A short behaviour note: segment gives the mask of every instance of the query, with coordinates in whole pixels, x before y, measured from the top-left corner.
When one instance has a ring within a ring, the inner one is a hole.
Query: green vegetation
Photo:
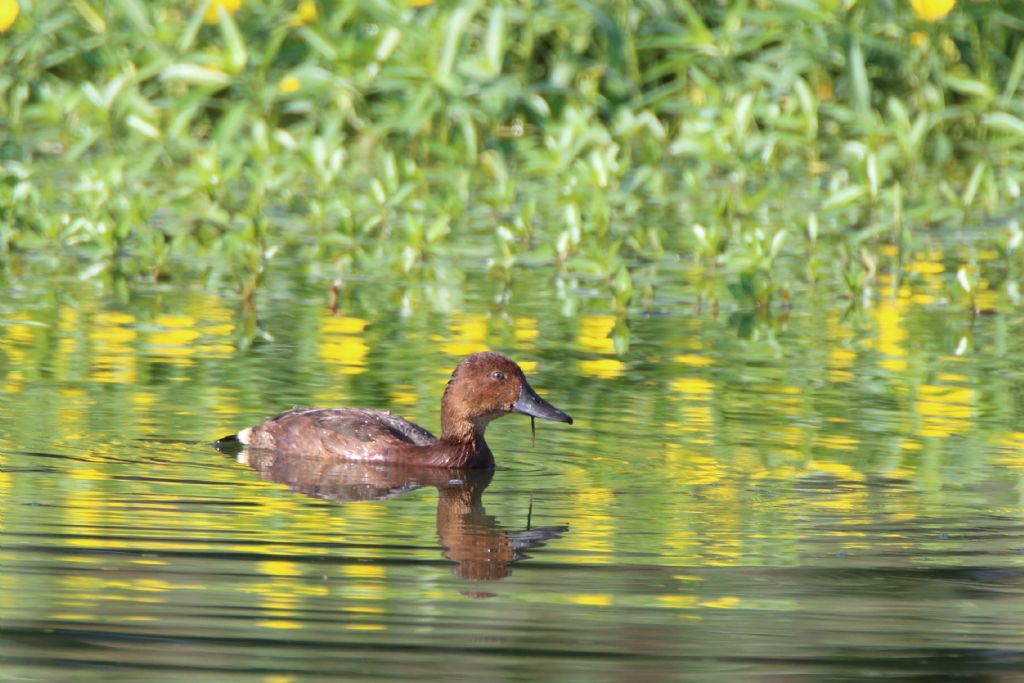
[[[430,269],[433,256],[485,258],[499,274],[521,264],[552,263],[564,271],[604,284],[620,309],[651,291],[661,259],[693,258],[700,266],[703,296],[760,308],[798,284],[828,281],[847,288],[854,302],[886,270],[897,284],[918,251],[941,243],[950,292],[977,309],[977,288],[999,289],[1015,302],[1021,262],[1019,212],[1024,174],[1024,29],[1016,0],[959,3],[948,15],[926,23],[904,1],[804,0],[699,3],[680,0],[633,2],[440,2],[418,7],[382,0],[221,2],[37,0],[0,37],[0,248],[8,264],[20,254],[56,251],[131,282],[143,278],[203,277],[235,284],[247,296],[259,286],[261,270],[276,253],[296,257],[336,277],[389,267],[404,278]],[[936,10],[949,2],[919,0],[915,7]]]

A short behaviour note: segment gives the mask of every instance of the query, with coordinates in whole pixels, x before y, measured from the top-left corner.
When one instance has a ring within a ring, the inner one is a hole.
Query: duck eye
[[[504,373],[500,371],[493,371],[491,374],[492,379],[499,381],[503,381],[506,377]]]

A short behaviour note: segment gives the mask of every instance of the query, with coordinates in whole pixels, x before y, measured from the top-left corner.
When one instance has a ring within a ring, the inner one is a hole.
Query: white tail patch
[[[250,428],[246,428],[238,432],[237,437],[240,442],[245,445],[249,445],[252,429]]]

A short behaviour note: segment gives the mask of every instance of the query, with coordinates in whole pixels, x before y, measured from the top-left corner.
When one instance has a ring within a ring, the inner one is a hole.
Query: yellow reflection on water
[[[665,594],[658,595],[656,599],[659,604],[665,607],[675,609],[693,609],[698,607],[699,601],[697,595],[679,594]]]
[[[514,321],[514,336],[517,342],[530,342],[538,338],[539,334],[537,318],[525,317],[517,317]]]
[[[992,289],[989,282],[983,278],[978,281],[975,287],[973,304],[975,309],[979,311],[995,311],[999,309],[998,303],[999,299],[998,292]]]
[[[12,474],[6,470],[6,457],[0,453],[0,509],[8,509],[7,501],[11,487]],[[5,519],[6,515],[0,515],[0,530],[5,530]],[[0,596],[4,591],[0,590]]]
[[[946,269],[941,261],[944,253],[940,250],[931,250],[919,254],[915,260],[908,264],[908,270],[915,278],[914,293],[908,297],[912,303],[923,306],[941,301],[945,298],[945,286],[943,275]]]
[[[599,594],[595,593],[580,593],[578,594],[571,594],[567,596],[567,601],[573,604],[589,606],[597,606],[604,607],[611,606],[615,600],[611,594],[603,593]]]
[[[14,312],[3,317],[5,334],[0,340],[0,350],[6,358],[5,368],[6,372],[3,390],[7,393],[20,393],[23,389],[26,378],[25,374],[28,364],[29,350],[35,342],[35,333],[37,329],[26,312]]]
[[[1000,465],[1017,470],[1024,470],[1024,432],[1012,431],[997,439],[996,443],[999,455],[997,461]]]
[[[83,389],[68,387],[59,390],[60,401],[58,401],[56,414],[60,432],[63,439],[71,441],[86,438],[88,430],[85,418],[94,402]]]
[[[579,363],[580,373],[585,376],[609,379],[621,376],[624,370],[624,365],[621,360],[610,358],[603,358],[601,359],[581,360]]]
[[[923,385],[918,388],[918,397],[915,403],[915,409],[922,419],[917,434],[923,437],[934,437],[943,438],[967,432],[971,429],[974,410],[975,391],[969,388],[945,385]]]
[[[808,471],[812,472],[829,474],[839,479],[847,481],[861,483],[866,480],[866,475],[848,464],[844,463],[818,460],[810,462],[807,467]]]
[[[234,313],[225,306],[221,297],[213,294],[206,294],[192,298],[189,308],[190,314],[200,321],[199,331],[201,335],[194,347],[199,355],[210,358],[229,358],[235,353],[235,347],[231,340],[231,336],[235,331]]]
[[[828,369],[828,377],[829,381],[837,383],[849,382],[852,378],[852,374],[850,371],[857,356],[853,351],[840,347],[836,346],[830,348],[826,360],[826,366]]]
[[[724,478],[726,471],[717,458],[702,454],[675,443],[667,443],[666,448],[666,460],[667,468],[672,474],[673,479],[687,485],[707,485],[716,483]]]
[[[304,628],[303,623],[280,619],[275,619],[273,620],[263,620],[257,623],[264,628],[282,630],[299,629]]]
[[[614,343],[610,335],[616,323],[616,318],[611,315],[586,314],[581,317],[577,342],[582,350],[605,354],[615,354]]]
[[[825,448],[833,450],[848,451],[856,450],[859,444],[858,438],[846,435],[834,434],[832,435],[823,435],[819,437],[818,444]]]
[[[714,384],[704,377],[690,376],[681,376],[670,380],[668,387],[674,394],[670,398],[683,401],[680,408],[680,421],[667,424],[672,431],[687,435],[687,441],[691,444],[709,444],[713,442],[714,421],[710,401],[714,391]]]
[[[679,377],[670,381],[669,388],[673,391],[683,395],[683,397],[692,400],[702,400],[708,397],[713,393],[714,387],[710,380],[702,377]]]
[[[290,619],[297,616],[304,601],[310,597],[326,597],[329,593],[327,586],[320,583],[309,582],[303,579],[301,566],[296,562],[280,560],[268,560],[257,563],[257,571],[271,580],[246,585],[241,591],[258,595],[258,604],[265,618],[258,623],[262,628],[285,630],[305,628],[303,623]]]
[[[258,565],[258,571],[263,574],[270,576],[283,577],[292,577],[302,575],[299,567],[295,562],[287,561],[261,561]]]
[[[197,329],[197,319],[191,315],[177,314],[159,314],[152,323],[158,327],[148,335],[149,353],[164,363],[174,365],[189,366],[194,364],[193,358],[196,354],[196,348],[194,342],[201,336],[201,332]]]
[[[16,346],[31,346],[35,338],[35,332],[37,327],[31,324],[31,319],[27,313],[19,311],[20,312],[14,312],[4,317],[4,327],[6,331],[6,337],[9,342]]]
[[[357,317],[335,315],[326,309],[321,317],[318,353],[320,359],[325,363],[332,374],[343,377],[366,373],[366,362],[369,352],[369,348],[362,335],[369,322]]]
[[[357,317],[335,315],[325,310],[321,327],[321,331],[327,334],[350,335],[356,335],[362,333],[368,325],[368,321]]]
[[[706,367],[712,365],[714,362],[711,357],[697,354],[681,354],[673,357],[674,361],[681,364],[692,367]]]
[[[454,356],[461,357],[475,353],[488,350],[486,342],[488,337],[488,317],[482,314],[455,313],[449,323],[449,337],[442,343],[441,348],[444,353]]]
[[[908,264],[907,268],[909,273],[920,275],[936,275],[945,272],[945,266],[939,261],[942,257],[942,251],[935,252],[926,252],[919,255],[917,259]]]
[[[401,384],[393,386],[389,394],[390,403],[397,405],[413,405],[417,404],[420,398],[415,386],[410,384]]]
[[[342,575],[352,578],[370,578],[379,579],[384,577],[386,573],[384,566],[379,564],[360,563],[347,565],[342,568]]]
[[[586,553],[586,557],[580,557],[578,561],[605,564],[615,561],[612,555],[614,548],[612,541],[615,529],[612,507],[614,495],[610,489],[590,484],[587,480],[588,476],[583,470],[571,470],[565,474],[576,481],[576,487],[568,489],[576,492],[572,494],[573,505],[580,513],[574,522],[573,532],[562,539],[568,549]]]
[[[92,346],[92,370],[89,379],[96,382],[119,383],[134,383],[137,378],[137,367],[136,352],[133,345],[138,336],[136,330],[129,326],[135,324],[135,317],[131,314],[114,311],[97,311],[90,322],[88,336]]]
[[[212,407],[212,412],[218,415],[223,416],[226,423],[230,423],[231,419],[241,412],[241,392],[237,389],[231,387],[221,386],[213,386],[208,389],[208,402]]]
[[[849,347],[849,341],[854,335],[853,331],[836,310],[829,310],[826,315],[825,324],[825,336],[827,347],[827,353],[825,364],[828,371],[828,381],[835,383],[842,383],[851,381],[853,377],[851,370],[857,355]]]
[[[908,336],[903,317],[907,306],[906,299],[901,296],[894,298],[883,298],[872,311],[877,325],[877,336],[875,342],[875,349],[884,356],[879,365],[883,368],[896,372],[901,372],[907,369],[907,352],[905,346]]]
[[[613,315],[593,314],[588,314],[581,317],[579,331],[577,337],[577,343],[581,350],[594,354],[603,354],[603,358],[582,359],[579,363],[580,373],[584,376],[610,379],[620,376],[624,370],[624,363],[615,356],[614,340],[610,336],[616,324],[616,319]]]
[[[706,601],[700,603],[701,607],[720,609],[732,609],[741,606],[741,598],[737,596],[722,596],[714,600]]]

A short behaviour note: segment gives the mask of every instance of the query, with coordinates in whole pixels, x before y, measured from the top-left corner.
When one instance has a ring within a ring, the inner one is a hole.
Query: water
[[[254,309],[198,285],[162,284],[130,288],[28,267],[0,299],[0,680],[288,681],[347,678],[610,681],[931,679],[958,675],[1013,680],[1024,667],[1024,428],[1021,423],[1024,316],[999,296],[984,292],[986,314],[972,319],[936,274],[954,257],[937,252],[913,277],[859,309],[833,294],[798,293],[792,310],[760,315],[697,304],[696,273],[683,265],[651,275],[625,319],[613,313],[601,283],[562,281],[545,269],[514,272],[511,280],[441,264],[437,273],[397,285],[391,277],[345,284],[335,314],[327,307],[329,278],[283,263],[271,271]],[[492,424],[487,435],[499,465],[493,474],[352,467],[219,453],[208,442],[295,404],[389,407],[435,431],[440,393],[457,358],[484,347],[504,351],[522,362],[537,392],[577,419],[573,426],[540,422],[534,444],[527,419],[516,415]]]

